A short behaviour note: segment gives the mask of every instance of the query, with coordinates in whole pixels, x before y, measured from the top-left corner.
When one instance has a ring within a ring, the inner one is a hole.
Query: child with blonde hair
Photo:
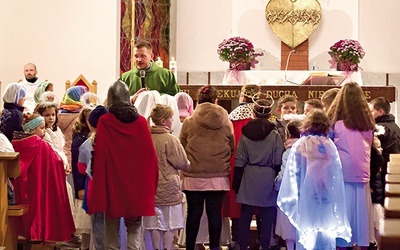
[[[171,134],[171,128],[173,120],[173,111],[171,107],[157,103],[153,108],[148,119],[149,126],[152,121],[155,125],[150,127],[151,134],[158,158],[159,171],[158,178],[158,184],[156,196],[156,216],[149,216],[143,217],[143,228],[150,231],[154,249],[172,249],[173,238],[177,231],[184,227],[182,207],[182,202],[183,194],[181,190],[180,179],[178,170],[188,170],[190,165],[185,152],[179,140]]]

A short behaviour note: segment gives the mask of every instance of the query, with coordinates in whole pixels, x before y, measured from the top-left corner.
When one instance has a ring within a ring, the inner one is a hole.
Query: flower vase
[[[240,70],[238,71],[245,70],[250,70],[251,64],[250,62],[244,63],[239,63],[231,61],[229,63],[229,69],[232,70]]]
[[[337,62],[336,67],[337,71],[345,71],[347,72],[352,71],[358,71],[358,64],[350,62]]]
[[[245,84],[246,80],[246,76],[245,75],[244,70],[250,70],[251,63],[243,63],[229,62],[229,68],[230,69],[226,70],[222,83],[223,84],[235,85],[238,84]]]
[[[342,71],[342,64],[339,62],[337,62],[336,67],[337,72],[338,71]]]

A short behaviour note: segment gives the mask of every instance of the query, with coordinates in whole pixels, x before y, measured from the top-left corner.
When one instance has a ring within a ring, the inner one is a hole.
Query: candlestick
[[[171,59],[169,63],[169,68],[171,72],[175,75],[176,81],[177,79],[177,63],[174,57],[171,57]]]
[[[163,67],[163,62],[160,57],[158,57],[156,63],[157,66],[162,67]]]

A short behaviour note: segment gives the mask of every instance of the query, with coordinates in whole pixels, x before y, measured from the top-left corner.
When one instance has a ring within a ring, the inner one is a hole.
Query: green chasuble
[[[170,71],[164,68],[157,66],[156,63],[152,62],[150,68],[146,69],[145,81],[146,87],[150,90],[157,90],[161,94],[168,94],[173,96],[180,91],[179,86],[176,82],[174,74]],[[127,84],[131,94],[132,95],[138,91],[141,87],[141,80],[138,67],[133,67],[135,68],[121,75],[120,80],[124,81]]]

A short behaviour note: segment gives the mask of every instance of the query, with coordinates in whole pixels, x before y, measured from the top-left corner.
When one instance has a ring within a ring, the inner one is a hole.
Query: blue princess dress
[[[344,183],[340,159],[335,145],[329,138],[324,136],[309,135],[300,138],[292,147],[288,159],[277,200],[278,207],[288,218],[298,232],[298,240],[305,249],[336,249],[335,242],[336,238],[342,238],[349,243],[351,236],[351,230],[348,220],[346,210],[344,190]]]

